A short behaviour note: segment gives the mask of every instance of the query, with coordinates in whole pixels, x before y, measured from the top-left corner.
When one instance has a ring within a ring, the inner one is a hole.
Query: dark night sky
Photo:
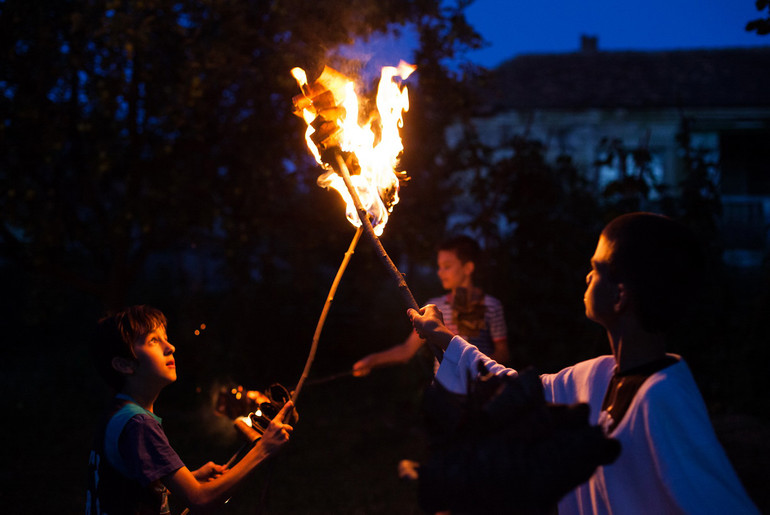
[[[597,36],[599,50],[658,50],[758,46],[770,46],[770,36],[761,36],[745,30],[746,22],[767,16],[767,11],[757,11],[754,0],[648,0],[640,3],[614,0],[550,0],[546,2],[513,0],[476,0],[467,11],[469,21],[490,45],[466,56],[469,60],[491,68],[516,55],[534,53],[564,53],[578,50],[581,35]],[[372,60],[370,67],[375,70],[384,65],[397,63],[399,59],[409,60],[414,38],[407,33],[398,41],[387,39],[365,47]]]
[[[770,45],[770,37],[744,31],[748,21],[766,16],[767,11],[761,12],[756,9],[754,0],[649,0],[642,2],[633,2],[613,0],[550,0],[545,2],[498,0],[476,0],[467,13],[471,23],[492,45],[471,55],[472,60],[487,66],[494,66],[516,54],[527,53],[555,53],[575,51],[578,47],[581,34],[598,36],[600,50],[651,50]]]

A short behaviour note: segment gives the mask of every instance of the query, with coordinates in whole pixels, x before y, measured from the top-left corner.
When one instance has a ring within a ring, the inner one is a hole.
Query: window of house
[[[721,157],[722,181],[722,193],[729,195],[749,195],[766,196],[770,195],[770,175],[768,168],[770,161],[770,130],[750,130],[721,132],[719,139],[719,146]]]

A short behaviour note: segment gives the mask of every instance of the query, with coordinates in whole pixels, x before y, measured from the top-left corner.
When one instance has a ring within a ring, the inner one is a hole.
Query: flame
[[[240,416],[242,417],[237,417],[236,421],[239,421],[243,423],[248,427],[253,427],[253,425],[250,417],[246,416]]]
[[[414,66],[401,61],[398,67],[387,66],[382,68],[376,99],[376,112],[372,112],[363,124],[359,123],[359,102],[354,82],[328,66],[314,83],[309,83],[305,71],[295,67],[291,72],[303,93],[294,98],[295,113],[302,117],[308,125],[305,137],[309,150],[325,171],[317,180],[319,186],[334,189],[339,192],[346,204],[346,216],[355,227],[362,225],[350,194],[342,179],[328,162],[327,151],[341,150],[351,172],[351,181],[363,206],[368,212],[376,235],[381,236],[394,205],[398,203],[399,178],[396,169],[403,147],[399,132],[403,124],[403,113],[409,110],[408,89],[395,81],[399,76],[403,81],[415,70]]]

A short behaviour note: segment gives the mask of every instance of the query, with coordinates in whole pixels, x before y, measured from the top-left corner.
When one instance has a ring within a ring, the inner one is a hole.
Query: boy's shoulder
[[[502,302],[498,299],[497,298],[485,293],[484,296],[483,300],[484,304],[488,307],[500,307],[502,306]]]
[[[106,423],[104,434],[104,442],[103,446],[105,455],[110,464],[126,476],[130,476],[119,449],[121,436],[130,424],[133,432],[143,432],[149,423],[150,427],[160,426],[160,418],[123,396],[119,395],[115,399],[111,415]]]

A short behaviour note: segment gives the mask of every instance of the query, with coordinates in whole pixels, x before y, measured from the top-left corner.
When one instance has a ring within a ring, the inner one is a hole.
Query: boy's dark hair
[[[158,309],[145,305],[138,305],[129,307],[121,311],[103,318],[99,320],[92,348],[93,357],[98,370],[102,377],[114,390],[121,391],[126,378],[112,367],[112,361],[114,357],[121,357],[129,359],[136,359],[133,346],[137,339],[149,333],[158,327],[167,325],[167,320],[164,314]]]
[[[609,275],[612,280],[625,283],[635,302],[642,327],[650,332],[668,332],[687,312],[688,306],[694,303],[701,277],[704,260],[700,245],[693,233],[680,223],[662,215],[640,212],[618,216],[608,224],[601,233],[612,248]]]
[[[460,261],[464,264],[470,261],[478,266],[481,255],[481,250],[479,244],[472,238],[466,235],[460,235],[448,239],[441,243],[438,248],[439,251],[454,251]]]

